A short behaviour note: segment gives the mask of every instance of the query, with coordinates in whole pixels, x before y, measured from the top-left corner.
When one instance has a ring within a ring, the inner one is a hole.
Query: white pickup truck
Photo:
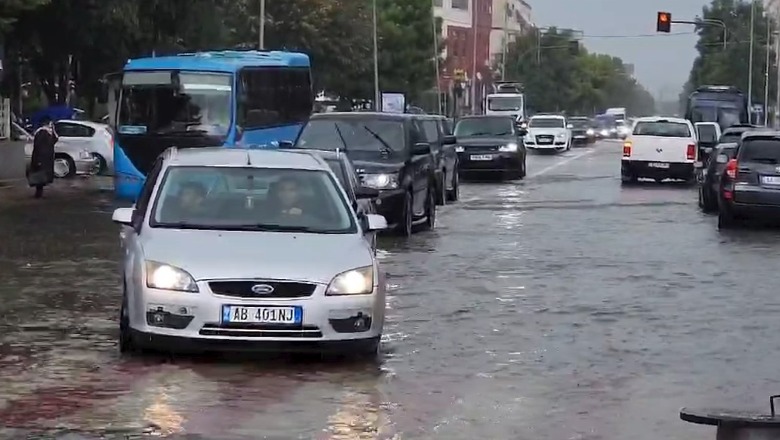
[[[636,120],[629,135],[624,144],[621,165],[621,178],[623,183],[634,183],[640,178],[650,178],[659,182],[665,179],[673,179],[684,180],[690,183],[695,183],[695,164],[698,154],[696,134],[694,127],[688,120],[674,117],[645,117]]]

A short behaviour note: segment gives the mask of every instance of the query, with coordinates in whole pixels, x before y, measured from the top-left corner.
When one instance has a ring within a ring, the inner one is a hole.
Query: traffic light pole
[[[714,25],[722,27],[723,31],[723,49],[726,49],[727,47],[728,30],[726,25],[723,21],[715,19],[700,19],[696,21],[684,21],[672,20],[671,23],[674,24],[689,24],[698,27],[709,24],[710,25]]]

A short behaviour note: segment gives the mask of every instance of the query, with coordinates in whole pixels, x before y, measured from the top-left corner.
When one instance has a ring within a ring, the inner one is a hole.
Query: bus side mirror
[[[105,81],[101,81],[99,87],[100,87],[98,95],[98,103],[103,104],[108,104],[109,87],[107,82]]]

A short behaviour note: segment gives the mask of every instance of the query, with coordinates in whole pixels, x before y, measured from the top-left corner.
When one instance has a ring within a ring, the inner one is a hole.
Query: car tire
[[[97,162],[97,170],[96,174],[101,175],[105,175],[107,172],[107,163],[104,157],[97,153],[92,153],[92,155],[95,159]]]
[[[69,155],[61,153],[55,154],[54,167],[54,176],[57,178],[73,178],[76,174],[76,167],[75,162]]]
[[[447,189],[446,191],[447,174],[446,170],[442,170],[442,177],[440,183],[437,187],[436,204],[441,206],[446,205],[447,199]]]
[[[451,202],[455,202],[455,201],[459,200],[459,174],[456,170],[453,174],[452,181],[453,179],[452,185],[452,189],[446,191],[447,200]]]
[[[434,188],[430,185],[429,190],[426,202],[426,216],[425,221],[422,226],[422,230],[434,230],[436,225],[436,211],[437,207],[435,201],[435,197]]]
[[[714,194],[706,190],[701,186],[699,191],[700,195],[700,206],[704,212],[715,212],[718,208],[718,204]]]
[[[405,193],[403,211],[401,220],[398,224],[396,229],[399,235],[407,238],[411,236],[413,232],[413,199],[412,194],[410,190]]]
[[[127,303],[127,295],[125,291],[122,298],[122,302],[120,310],[119,323],[119,351],[124,354],[131,353],[136,351],[132,338],[129,321],[129,313]]]
[[[735,227],[736,221],[735,216],[724,209],[722,207],[718,212],[718,229],[731,229]]]

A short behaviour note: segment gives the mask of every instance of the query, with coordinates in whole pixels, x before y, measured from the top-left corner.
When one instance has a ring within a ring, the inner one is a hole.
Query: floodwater
[[[375,363],[310,360],[119,356],[116,342],[120,287],[118,269],[118,228],[109,221],[113,205],[109,192],[77,188],[54,192],[44,200],[0,195],[0,438],[138,438],[147,435],[200,439],[584,439],[714,439],[714,428],[692,426],[679,420],[680,406],[709,406],[764,410],[778,373],[780,295],[774,286],[780,233],[770,228],[717,232],[715,219],[698,211],[694,188],[670,184],[650,184],[622,189],[619,178],[620,144],[606,142],[558,156],[529,156],[529,177],[524,182],[467,184],[462,187],[462,201],[442,208],[437,229],[409,239],[382,238],[379,252],[390,282],[388,320],[380,357]]]

